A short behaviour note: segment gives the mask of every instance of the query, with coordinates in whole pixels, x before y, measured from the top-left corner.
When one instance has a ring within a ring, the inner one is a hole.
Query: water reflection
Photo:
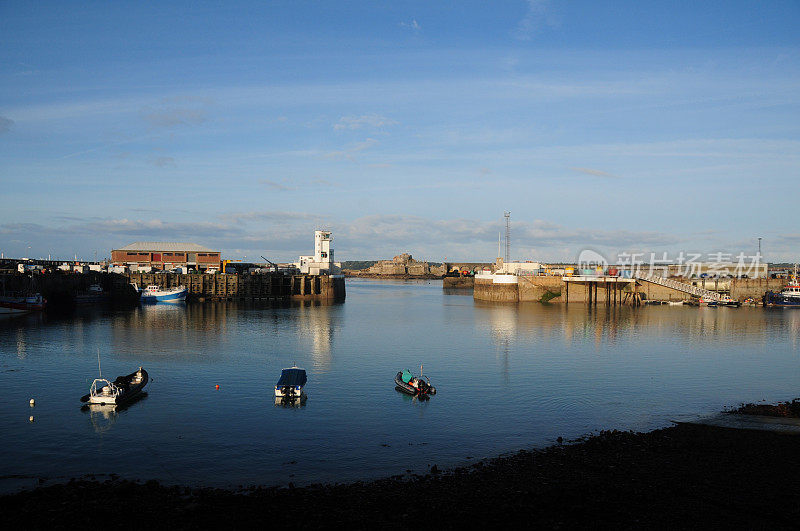
[[[308,396],[305,394],[300,395],[302,396],[296,398],[282,397],[275,397],[274,402],[275,407],[291,408],[295,409],[305,407]]]
[[[298,309],[298,320],[300,324],[298,333],[311,338],[311,351],[314,368],[319,372],[327,372],[331,366],[332,358],[332,347],[334,335],[333,316],[337,306],[317,304],[306,304]]]
[[[774,312],[760,308],[726,308],[675,306],[648,306],[637,308],[623,306],[611,307],[576,304],[565,305],[523,304],[515,305],[475,301],[475,321],[477,327],[488,326],[493,342],[498,346],[498,352],[504,351],[509,341],[516,339],[535,339],[562,340],[567,347],[578,341],[590,341],[597,345],[608,343],[612,344],[623,338],[629,338],[645,331],[649,334],[672,335],[677,331],[694,340],[714,338],[728,338],[735,336],[752,343],[763,341],[769,334],[789,329],[794,342],[800,332],[800,312],[781,310]]]
[[[80,408],[82,412],[89,414],[89,420],[94,431],[99,434],[104,433],[111,429],[116,422],[121,413],[146,398],[148,393],[144,392],[129,402],[122,405],[112,404],[85,404]]]

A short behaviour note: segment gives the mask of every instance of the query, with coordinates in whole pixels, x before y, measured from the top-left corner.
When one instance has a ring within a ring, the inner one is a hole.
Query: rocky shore
[[[435,467],[425,476],[398,476],[381,480],[341,485],[317,485],[299,488],[244,488],[237,491],[163,486],[155,482],[73,480],[67,483],[0,497],[0,520],[17,528],[48,528],[109,523],[115,530],[148,527],[178,529],[221,527],[335,528],[342,527],[353,529],[462,528],[534,525],[549,528],[758,528],[769,529],[796,528],[800,519],[800,463],[796,456],[799,439],[792,435],[681,424],[647,433],[603,432],[585,439],[538,450],[524,451],[444,472]]]

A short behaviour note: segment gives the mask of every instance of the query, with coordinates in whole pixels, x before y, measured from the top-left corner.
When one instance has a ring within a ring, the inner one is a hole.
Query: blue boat
[[[141,302],[146,303],[155,303],[160,302],[177,303],[186,301],[187,289],[185,286],[180,286],[173,288],[164,288],[154,285],[148,285],[141,293]]]
[[[763,301],[765,306],[776,307],[800,307],[800,285],[794,284],[789,284],[784,290],[779,293],[769,291],[765,293]]]

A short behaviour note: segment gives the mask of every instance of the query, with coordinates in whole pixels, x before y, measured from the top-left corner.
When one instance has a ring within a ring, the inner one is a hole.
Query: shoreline
[[[795,457],[798,440],[795,435],[697,425],[680,424],[643,433],[606,431],[571,442],[483,460],[472,465],[441,471],[434,465],[426,475],[398,475],[382,479],[344,484],[317,484],[301,487],[249,487],[238,490],[165,486],[154,481],[138,482],[123,480],[92,481],[78,480],[0,496],[0,513],[7,522],[28,528],[97,522],[129,511],[165,527],[192,528],[214,524],[238,527],[268,522],[303,528],[340,527],[405,528],[411,519],[420,525],[449,528],[516,521],[552,527],[599,526],[604,527],[755,527],[794,528],[800,511],[800,464]]]

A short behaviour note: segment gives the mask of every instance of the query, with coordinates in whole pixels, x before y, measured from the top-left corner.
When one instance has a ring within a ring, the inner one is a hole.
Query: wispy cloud
[[[2,116],[0,116],[0,134],[3,134],[9,131],[14,124],[15,122],[12,120],[6,117]]]
[[[325,154],[323,157],[334,160],[344,160],[355,161],[358,154],[378,144],[377,140],[368,137],[365,141],[354,144],[344,150],[334,151]]]
[[[355,116],[344,116],[340,118],[339,122],[334,125],[334,130],[353,130],[360,129],[365,127],[380,128],[397,124],[398,122],[377,114],[365,114],[367,115]]]
[[[151,160],[150,162],[155,166],[163,168],[166,167],[172,167],[176,166],[174,157],[162,156]]]
[[[549,0],[527,0],[528,7],[525,14],[513,33],[514,37],[519,40],[529,40],[540,30],[547,25],[553,26],[554,24],[548,12]]]
[[[264,185],[269,188],[276,191],[288,191],[293,190],[296,188],[282,183],[266,179],[263,179],[258,182]]]
[[[197,126],[207,121],[207,102],[199,101],[194,98],[190,98],[180,101],[177,99],[169,99],[158,105],[144,107],[141,112],[144,120],[148,122],[151,126],[157,127],[170,128],[178,126]]]
[[[568,169],[578,172],[599,177],[617,179],[621,178],[619,176],[600,170],[590,168],[578,167],[571,167]]]
[[[408,29],[414,31],[414,32],[418,32],[421,30],[421,26],[419,24],[416,19],[413,19],[409,22],[401,21],[398,25],[402,28]]]

